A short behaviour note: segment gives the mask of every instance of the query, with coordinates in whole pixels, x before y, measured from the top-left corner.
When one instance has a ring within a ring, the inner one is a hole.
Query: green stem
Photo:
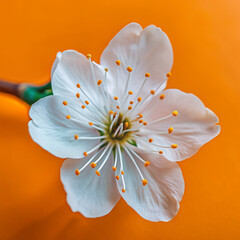
[[[30,105],[31,105],[40,99],[50,95],[52,95],[51,81],[46,84],[41,86],[37,86],[24,83],[19,84],[7,82],[8,81],[1,81],[0,79],[0,92],[7,93],[15,96],[19,98]]]

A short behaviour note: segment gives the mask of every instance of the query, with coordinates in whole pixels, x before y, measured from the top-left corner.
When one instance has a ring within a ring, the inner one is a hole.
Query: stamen
[[[90,154],[96,150],[107,142],[108,141],[104,140],[102,141],[97,145],[93,148],[87,152],[84,152],[84,157],[86,153],[86,155]]]
[[[112,167],[112,170],[115,171],[118,169],[116,167]]]
[[[79,169],[76,169],[75,172],[76,175],[79,175],[80,173]]]
[[[143,101],[142,100],[141,96],[140,98],[139,96],[137,100],[139,101],[137,102],[139,102]]]
[[[120,109],[120,107],[118,106],[115,107],[118,109]]]
[[[69,119],[72,117],[69,115],[67,115],[66,118]]]
[[[77,98],[80,98],[80,94],[78,92],[76,95]]]
[[[132,68],[131,67],[127,67],[127,70],[130,72],[132,72]]]
[[[115,64],[116,63],[119,67],[121,65],[121,61],[120,60],[116,60]]]
[[[139,117],[142,118],[143,116],[143,114],[139,114]]]
[[[121,123],[115,131],[115,132],[113,136],[114,138],[122,127],[123,129],[123,123]]]
[[[87,105],[89,105],[89,101],[86,100],[85,103]]]
[[[79,139],[78,138],[78,135],[75,135],[75,140]]]
[[[117,142],[118,156],[119,154],[120,164],[120,171],[123,171],[123,164],[121,150],[119,145]],[[123,187],[122,192],[124,193],[126,190],[125,181],[124,180],[124,176],[125,175],[121,174],[122,184],[123,182]]]
[[[88,156],[87,152],[84,152],[83,154],[85,157]]]
[[[130,106],[129,105],[128,110],[131,110],[132,108],[132,106]]]
[[[118,96],[117,98],[115,95],[114,100],[118,100]]]
[[[139,121],[140,124],[144,122],[143,121],[141,118]]]
[[[101,160],[103,156],[109,148],[111,146],[110,142],[105,148],[102,153],[95,162],[96,164]]]
[[[67,106],[66,105],[68,104],[67,101],[63,101],[63,105]]]
[[[147,141],[149,141],[149,143],[153,142],[153,139],[151,138]]]
[[[124,175],[124,171],[121,171],[121,174]]]
[[[165,75],[168,77],[170,77],[172,75],[171,72],[170,72]]]
[[[159,154],[163,154],[163,151],[159,151]]]
[[[156,91],[152,90],[149,92],[153,95],[156,93],[154,92]]]
[[[114,177],[118,180],[119,180],[119,176],[117,175]]]
[[[173,127],[170,127],[168,130],[168,132],[169,134],[173,132],[174,128],[173,130]]]
[[[173,111],[172,114],[173,116],[177,116],[178,115],[178,111]]]
[[[128,94],[131,95],[134,93],[131,91],[129,91]]]
[[[95,172],[97,176],[100,176],[100,173],[97,169]]]
[[[143,126],[144,124],[146,127],[147,123],[148,122],[143,122]]]
[[[82,109],[85,109],[85,105],[82,105]]]
[[[149,125],[152,124],[154,124],[161,121],[171,117],[173,116],[177,116],[178,114],[178,112],[177,111],[173,111],[172,114],[170,114],[164,117],[154,120],[153,121],[149,123]]]
[[[109,111],[109,113],[111,116],[114,112],[113,111]]]
[[[177,144],[173,144],[170,146],[174,149],[178,147],[178,145]]]
[[[147,160],[144,164],[145,167],[149,166],[150,164],[149,160],[148,162]]]
[[[143,162],[145,166],[149,166],[150,164],[150,162],[148,161],[143,160],[136,152],[131,149],[133,147],[129,144],[127,144],[131,147],[128,147],[128,150],[134,155],[142,162]]]
[[[92,58],[91,54],[87,54],[87,58],[90,59]]]
[[[132,101],[130,101],[131,106],[134,102]]]
[[[93,168],[94,168],[98,165],[94,162],[93,162],[89,165]]]
[[[98,80],[97,84],[100,86],[102,84],[102,80]]]
[[[126,122],[124,124],[124,130],[128,128],[129,124],[130,123]]]
[[[81,88],[80,84],[78,82],[76,86],[78,87],[76,88]]]
[[[110,127],[109,128],[110,132],[111,131],[114,124],[117,120],[119,118],[115,117],[111,123]]]
[[[146,179],[144,179],[142,180],[143,186],[146,186],[148,182]]]
[[[163,94],[159,96],[159,99],[162,100],[165,98],[165,95]]]
[[[150,73],[146,73],[145,76],[147,78],[149,78],[151,76]]]

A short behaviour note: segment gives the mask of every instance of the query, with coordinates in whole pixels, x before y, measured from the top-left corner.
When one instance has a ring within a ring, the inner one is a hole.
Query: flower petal
[[[126,185],[126,191],[122,193],[122,184],[121,179],[117,181],[119,191],[125,200],[139,215],[148,220],[156,222],[159,221],[170,221],[177,213],[179,209],[179,202],[181,201],[184,191],[184,182],[181,170],[177,163],[171,162],[158,155],[140,152],[138,150],[137,154],[143,159],[151,164],[147,167],[133,155],[132,155],[142,173],[143,177],[148,181],[148,184],[144,186],[135,166],[130,158],[124,150],[123,154],[124,164],[124,177]]]
[[[112,83],[110,80],[108,85],[111,92],[118,89],[115,93],[120,97],[123,93],[128,75],[127,66],[132,67],[131,77],[127,91],[133,91],[133,94],[137,94],[145,78],[145,73],[150,73],[151,75],[147,81],[144,88],[140,92],[139,96],[134,97],[143,97],[147,94],[149,94],[151,89],[156,89],[161,84],[161,91],[165,88],[167,79],[166,75],[171,69],[173,61],[173,54],[170,42],[166,34],[161,29],[151,25],[143,29],[139,24],[131,23],[122,29],[110,42],[102,54],[100,63],[109,69],[109,74],[111,75]],[[117,60],[121,60],[121,65],[117,66],[115,62]],[[117,81],[117,67],[118,69],[118,84]]]
[[[117,188],[116,183],[114,179],[114,174],[111,168],[113,160],[112,153],[110,157],[101,171],[100,177],[95,174],[95,170],[88,166],[77,176],[75,173],[75,170],[81,168],[90,158],[90,156],[80,160],[74,159],[69,159],[65,160],[62,166],[61,171],[61,180],[67,193],[67,200],[73,212],[80,212],[85,216],[90,218],[99,217],[103,216],[109,213],[120,199],[120,195]]]
[[[99,87],[97,83],[98,80],[103,80],[104,76],[104,69],[99,65],[93,62],[92,61],[94,72],[93,76],[91,69],[91,65],[88,59],[84,55],[72,50],[68,50],[61,53],[58,53],[57,58],[54,63],[52,69],[52,87],[54,95],[60,95],[65,96],[76,97],[76,93],[80,93],[81,97],[84,101],[87,100],[90,102],[92,101],[99,104],[99,99],[102,100],[99,96]],[[77,86],[78,82],[81,87],[87,95],[87,97],[81,93],[79,88]]]
[[[83,153],[88,151],[99,143],[100,139],[91,140],[75,139],[75,135],[82,137],[98,137],[99,133],[97,130],[89,126],[88,121],[89,115],[87,109],[82,109],[79,103],[67,97],[57,96],[49,96],[40,100],[31,106],[30,113],[29,113],[32,120],[29,123],[29,131],[33,140],[46,150],[58,157],[64,158],[68,157],[75,158],[80,158],[84,156]],[[66,107],[63,103],[63,100],[67,102]],[[68,115],[72,117],[69,119],[65,118]]]
[[[162,92],[166,97],[161,101],[158,96],[154,97],[151,102],[144,107],[141,111],[144,116],[144,120],[149,123],[146,127],[142,128],[141,136],[145,137],[145,143],[140,140],[137,146],[157,151],[163,151],[166,158],[172,161],[179,161],[190,157],[198,151],[200,147],[218,135],[221,127],[215,124],[219,122],[217,116],[210,110],[204,106],[200,99],[192,94],[188,94],[176,89],[170,89]],[[152,120],[156,120],[167,116],[169,117],[159,121],[151,124]],[[173,144],[178,144],[177,148],[173,149],[169,146]],[[166,148],[156,147],[155,144],[163,146],[168,146],[171,148]],[[174,111],[178,111],[178,115],[173,117],[172,113]],[[173,132],[169,134],[167,130],[171,127],[173,128]],[[147,138],[152,138],[154,142],[149,143]]]

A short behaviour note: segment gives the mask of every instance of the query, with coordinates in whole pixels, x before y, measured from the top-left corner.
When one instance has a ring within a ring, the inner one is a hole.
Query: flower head
[[[66,158],[61,169],[61,179],[67,193],[67,200],[73,211],[78,211],[87,217],[100,217],[111,211],[121,197],[144,218],[153,221],[169,221],[177,214],[184,189],[184,182],[181,171],[176,161],[180,161],[192,156],[204,144],[216,136],[219,132],[218,119],[214,113],[203,105],[197,97],[174,89],[164,90],[171,71],[173,59],[172,48],[168,38],[162,30],[154,26],[149,26],[144,29],[135,22],[124,27],[113,39],[104,51],[101,57],[100,65],[93,62],[90,53],[87,57],[75,51],[66,51],[58,54],[52,69],[52,83],[53,95],[40,100],[31,107],[30,114],[29,131],[34,141],[51,153],[58,157]]]

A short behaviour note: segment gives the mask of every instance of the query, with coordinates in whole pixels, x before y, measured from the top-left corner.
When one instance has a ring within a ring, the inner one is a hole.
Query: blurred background
[[[218,115],[222,129],[218,137],[206,145],[193,157],[180,163],[186,183],[186,189],[178,215],[168,223],[152,223],[143,219],[122,200],[117,205],[111,213],[104,217],[96,219],[86,219],[81,214],[72,212],[66,202],[66,195],[60,180],[60,168],[63,161],[49,154],[31,140],[27,127],[29,106],[14,97],[0,93],[0,155],[1,159],[0,176],[0,238],[22,240],[37,239],[143,239],[180,240],[227,239],[234,240],[240,238],[240,206],[239,202],[240,192],[240,149],[239,112],[240,98],[239,94],[240,14],[240,2],[236,0],[171,0],[165,1],[147,0],[118,1],[44,0],[40,1],[22,0],[1,0],[0,15],[0,78],[13,82],[24,82],[40,84],[48,81],[52,64],[58,51],[73,49],[85,54],[91,53],[94,61],[99,62],[101,53],[111,39],[122,27],[131,22],[138,22],[144,27],[151,24],[161,27],[169,36],[174,52],[174,64],[167,88],[177,88],[183,91],[194,93],[211,109]]]

